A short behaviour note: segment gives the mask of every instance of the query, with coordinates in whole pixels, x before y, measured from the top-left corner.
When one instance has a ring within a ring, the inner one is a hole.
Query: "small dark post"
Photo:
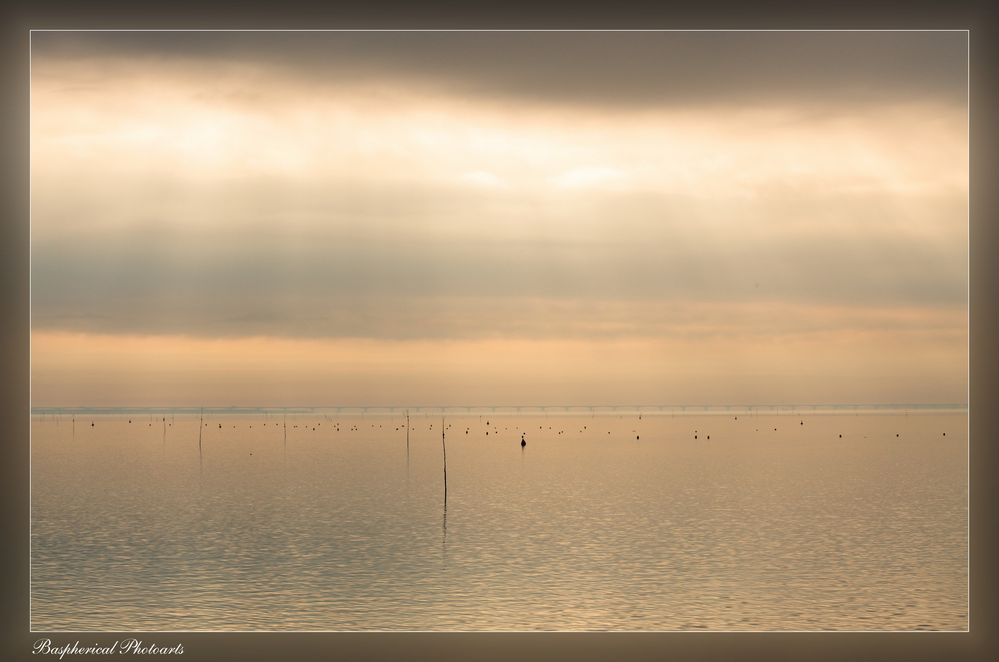
[[[203,462],[202,447],[202,434],[204,425],[203,422],[203,408],[201,408],[201,412],[199,420],[199,465]]]

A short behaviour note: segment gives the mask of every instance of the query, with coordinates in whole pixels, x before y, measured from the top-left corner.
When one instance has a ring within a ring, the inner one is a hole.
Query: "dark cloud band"
[[[619,106],[773,103],[828,104],[925,100],[961,105],[967,102],[968,36],[965,31],[901,32],[35,32],[32,38],[32,58],[41,65],[57,59],[114,58],[149,66],[165,62],[196,62],[210,75],[213,65],[241,63],[279,69],[284,76],[306,78],[316,84],[358,80],[427,83],[450,95],[502,97],[550,103]]]
[[[319,337],[486,337],[498,331],[526,337],[561,335],[626,336],[648,334],[647,313],[685,301],[740,305],[779,300],[798,305],[944,308],[963,307],[967,294],[965,257],[962,246],[938,246],[888,234],[830,237],[821,242],[795,240],[794,236],[738,245],[691,244],[692,239],[585,247],[521,241],[500,243],[423,242],[415,244],[374,242],[315,243],[309,250],[287,255],[259,245],[233,253],[220,244],[216,253],[191,253],[191,236],[151,244],[134,232],[101,242],[49,241],[36,245],[33,254],[32,309],[35,328],[111,333],[178,333],[202,336],[280,335]],[[630,312],[608,325],[572,319],[579,301],[591,312],[608,300]]]

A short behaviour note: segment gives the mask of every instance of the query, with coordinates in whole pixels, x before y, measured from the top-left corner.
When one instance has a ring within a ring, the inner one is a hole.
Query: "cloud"
[[[339,240],[320,234],[297,236],[291,251],[270,242],[217,233],[148,235],[140,228],[110,236],[37,241],[32,250],[32,321],[40,328],[80,329],[106,333],[182,333],[196,335],[272,335],[349,337],[481,337],[500,332],[530,337],[540,335],[641,334],[651,332],[642,310],[687,301],[738,303],[777,300],[809,305],[963,307],[967,294],[965,248],[959,244],[941,244],[911,235],[872,231],[860,235],[826,232],[818,242],[813,235],[790,232],[754,237],[711,236],[681,222],[675,225],[653,226],[606,241],[480,240],[411,235],[396,239],[360,238]],[[635,319],[601,329],[584,323],[571,308],[559,310],[560,301],[614,301],[629,302]],[[551,301],[540,309],[532,301]]]
[[[162,402],[193,397],[192,383],[215,385],[199,394],[272,404],[294,391],[298,401],[436,394],[448,401],[479,393],[483,402],[512,398],[593,401],[605,398],[744,401],[755,392],[772,399],[954,399],[965,383],[968,242],[967,199],[966,33],[37,33],[32,36],[32,266],[33,382],[48,399],[77,402],[95,379],[94,396],[111,402],[162,396]],[[529,394],[515,375],[539,371]]]
[[[292,33],[270,32],[141,32],[33,33],[32,58],[42,61],[118,61],[142,68],[176,63],[217,77],[235,65],[271,70],[296,85],[336,86],[345,82],[370,81],[414,85],[430,93],[466,97],[505,98],[525,102],[620,106],[780,103],[845,104],[870,101],[931,99],[963,106],[967,95],[967,32],[851,32],[811,32],[338,32]]]
[[[627,174],[618,169],[604,166],[580,166],[563,172],[552,179],[557,187],[566,189],[613,188],[627,178]]]
[[[506,189],[510,187],[502,178],[490,172],[481,170],[476,170],[462,173],[460,180],[475,187],[490,189]]]
[[[963,346],[943,343],[931,336],[876,331],[864,334],[761,338],[750,343],[725,337],[657,338],[594,341],[585,339],[376,341],[371,339],[309,340],[264,337],[218,340],[173,336],[110,336],[39,332],[32,335],[32,399],[35,406],[252,405],[417,405],[630,404],[932,402],[964,402],[967,380]]]

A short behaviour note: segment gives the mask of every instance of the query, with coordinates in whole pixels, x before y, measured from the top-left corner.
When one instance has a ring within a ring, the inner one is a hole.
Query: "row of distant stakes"
[[[394,427],[395,432],[405,428],[407,434],[407,451],[409,446],[409,432],[416,430],[411,424],[409,413],[406,413],[406,426],[398,425]],[[485,436],[490,436],[490,427],[497,436],[499,435],[499,430],[497,426],[492,426],[490,421],[486,419],[485,424],[486,429]],[[314,425],[305,424],[301,427],[307,430],[316,431],[317,427],[321,427],[322,423],[318,422]],[[327,421],[332,423],[332,428],[336,433],[341,431],[340,423],[337,421],[331,421],[327,416]],[[520,431],[520,444],[522,448],[526,446],[526,431]],[[442,436],[443,430],[452,429],[452,424],[445,424],[445,420],[442,416]],[[204,418],[202,413],[199,422],[199,427],[204,428],[210,425],[204,422]],[[167,426],[173,426],[173,420],[168,424],[164,416],[161,420],[164,425],[164,433]],[[358,425],[354,424],[348,428],[348,431],[359,431]],[[699,439],[699,431],[695,428],[692,434],[694,439]],[[287,424],[286,419],[281,423],[285,431],[285,441],[286,439]],[[588,430],[588,426],[585,425],[577,432],[582,434]],[[564,428],[558,430],[555,434],[560,435],[565,434],[566,430]],[[468,435],[471,429],[467,426],[463,434]],[[90,421],[90,427],[95,427],[95,421]],[[433,423],[428,426],[428,430],[433,430]],[[800,420],[799,425],[804,427],[804,421]],[[218,429],[223,429],[223,425],[219,422]],[[293,429],[298,429],[299,425],[293,424]],[[642,420],[642,415],[638,414],[638,421]],[[75,431],[75,415],[72,420]],[[639,441],[640,435],[636,434],[635,439]],[[711,439],[710,435],[705,435],[705,439]],[[153,423],[149,422],[146,426],[151,427]],[[734,420],[738,420],[739,416],[733,416]],[[543,426],[539,426],[538,430],[544,430]],[[774,427],[772,431],[778,431],[778,427]],[[231,428],[236,429],[238,426],[234,424]],[[252,429],[253,425],[249,423],[248,428]],[[506,431],[510,428],[504,427],[502,431]],[[129,424],[133,423],[132,419],[128,419]],[[553,430],[552,426],[548,426],[548,430]],[[900,437],[900,433],[896,433],[895,437]],[[375,424],[371,424],[371,428],[375,428]],[[607,435],[611,435],[611,431],[607,431]],[[942,432],[942,436],[946,436],[946,432]],[[837,437],[842,438],[842,432]],[[757,433],[759,428],[754,428]],[[384,427],[379,424],[378,428]],[[263,426],[267,426],[266,421]],[[638,432],[633,429],[633,433]]]
[[[446,431],[452,428],[452,424],[447,424],[442,414],[441,421],[441,431],[444,489],[444,501],[446,509],[447,494]],[[415,430],[412,424],[409,412],[407,410],[405,425],[395,425],[394,430],[398,431],[404,428],[406,432],[406,450],[408,459],[410,444],[410,432]],[[210,425],[204,422],[203,410],[199,417],[199,463],[203,463],[203,430]],[[487,419],[485,423],[485,436],[489,436],[492,431],[496,437],[500,435],[500,430]],[[281,422],[283,433],[285,454],[287,451],[287,418],[285,414]],[[341,422],[333,420],[326,415],[325,419],[336,433],[341,431]],[[516,427],[515,432],[520,431],[520,445],[522,450],[527,446],[526,437],[527,431]],[[166,418],[162,416],[164,445],[166,440],[166,428],[173,425],[173,416],[168,424]],[[323,424],[318,421],[315,425],[303,424],[304,429],[314,431]],[[699,429],[694,429],[692,435],[695,440],[700,438]],[[357,424],[352,424],[347,431],[355,432],[359,430]],[[588,426],[584,425],[577,432],[581,434],[588,432]],[[556,431],[558,437],[566,433],[565,428]],[[76,419],[73,415],[72,420],[74,439]],[[640,436],[634,428],[635,441],[640,440]],[[467,436],[472,428],[466,426],[464,433]],[[705,440],[711,440],[710,434],[705,434]],[[799,426],[804,426],[804,420],[799,420]],[[642,414],[638,414],[637,420],[642,421]],[[428,428],[430,432],[434,426],[432,422]],[[218,423],[218,429],[223,429],[222,423]],[[92,420],[89,427],[96,427]],[[293,424],[293,429],[297,429],[299,425]],[[506,432],[510,428],[504,427],[502,431]],[[133,423],[132,419],[127,419],[129,424]],[[837,438],[842,438],[843,434],[839,433]],[[553,426],[548,426],[549,431],[553,430]],[[152,422],[148,422],[148,427],[152,427]],[[543,430],[544,426],[539,426],[538,430]],[[266,427],[268,423],[264,422],[262,426]],[[232,425],[233,429],[237,429],[237,425]],[[946,431],[941,434],[946,438]],[[736,414],[734,420],[740,419]],[[607,435],[611,435],[611,431],[607,431]],[[774,426],[773,431],[779,431]],[[757,433],[760,428],[754,428]],[[895,437],[901,437],[898,432]],[[384,427],[379,423],[378,428]],[[483,417],[480,415],[480,424]],[[371,428],[376,426],[372,423]],[[249,424],[251,430],[253,425]]]

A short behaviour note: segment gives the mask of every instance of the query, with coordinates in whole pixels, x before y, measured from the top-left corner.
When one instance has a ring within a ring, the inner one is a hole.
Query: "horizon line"
[[[928,408],[939,409],[969,409],[969,403],[939,402],[897,403],[882,402],[838,403],[784,403],[653,404],[453,404],[449,405],[433,404],[350,404],[298,405],[203,405],[195,404],[173,405],[46,405],[29,407],[32,413],[55,411],[134,411],[223,410],[228,411],[251,410],[378,410],[386,411],[423,410],[511,410],[515,411],[578,410],[643,410],[656,411],[693,409],[700,410],[809,409],[869,408],[884,409]]]

